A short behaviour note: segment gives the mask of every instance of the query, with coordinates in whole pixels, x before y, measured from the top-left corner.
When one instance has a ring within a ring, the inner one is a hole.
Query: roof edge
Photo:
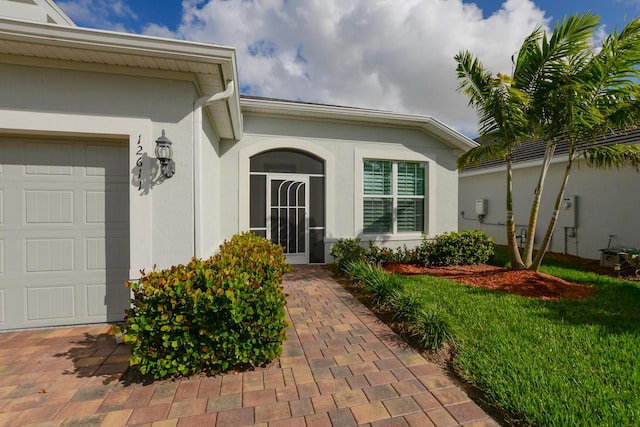
[[[56,22],[56,24],[61,25],[67,25],[71,27],[77,27],[76,23],[72,19],[52,0],[34,0],[38,5],[42,7],[47,8],[55,14],[62,22]]]
[[[124,52],[128,53],[144,51],[147,55],[162,56],[166,58],[191,59],[209,63],[218,63],[221,59],[230,60],[235,57],[235,48],[226,46],[144,35],[77,27],[71,27],[0,17],[0,34],[6,39],[50,45],[93,49],[99,51]]]
[[[243,113],[249,113],[271,115],[280,115],[284,116],[366,123],[373,123],[418,128],[424,132],[438,137],[454,148],[466,151],[478,145],[477,143],[436,119],[430,116],[389,112],[385,111],[341,106],[309,103],[281,100],[241,97],[240,102]]]
[[[493,167],[463,171],[459,171],[459,177],[467,177],[478,176],[493,173],[506,171],[506,164],[501,164]],[[540,167],[543,163],[543,158],[532,160],[526,162],[516,163],[512,164],[512,170],[516,170],[534,167]],[[563,154],[555,156],[551,159],[550,164],[555,164],[569,161],[568,160],[568,154]]]

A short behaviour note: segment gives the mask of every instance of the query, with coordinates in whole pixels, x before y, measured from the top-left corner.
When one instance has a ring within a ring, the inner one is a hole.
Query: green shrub
[[[420,262],[427,266],[442,266],[482,264],[487,262],[494,252],[494,240],[481,231],[473,230],[467,230],[462,232],[453,232],[440,234],[433,239],[424,239],[417,251]]]
[[[150,374],[157,378],[206,372],[211,374],[242,366],[258,366],[266,363],[281,354],[287,323],[285,315],[285,296],[281,288],[282,275],[290,270],[281,247],[251,233],[242,233],[221,245],[219,253],[209,260],[192,259],[189,264],[175,266],[165,270],[143,273],[139,281],[126,283],[133,292],[132,306],[128,311],[125,340],[131,347],[132,355],[129,364],[138,366],[142,374]]]
[[[373,264],[379,265],[388,263],[395,262],[395,255],[392,249],[385,247],[379,247],[374,245],[373,242],[369,242],[369,248],[365,250],[364,254],[364,258],[368,263]]]
[[[428,309],[419,312],[412,323],[413,331],[412,335],[418,339],[419,343],[427,349],[437,350],[442,345],[446,342],[452,340],[452,336],[450,332],[451,327],[448,318],[439,311]]]
[[[339,240],[331,247],[330,254],[334,259],[335,266],[342,271],[344,271],[348,264],[355,261],[364,259],[366,250],[361,245],[361,238],[344,238]]]
[[[385,307],[391,311],[393,318],[406,322],[413,322],[416,318],[422,307],[421,303],[414,292],[409,292],[402,290],[396,290],[390,294],[386,302]]]
[[[358,260],[354,260],[347,262],[342,270],[344,274],[352,280],[359,283],[363,284],[363,279],[368,275],[372,265],[368,262],[364,260],[360,259]]]
[[[401,289],[400,278],[396,275],[390,274],[386,272],[378,265],[374,265],[362,260],[349,262],[345,268],[345,273],[353,280],[361,284],[373,297],[376,305],[383,305],[394,291]]]
[[[369,247],[364,254],[364,258],[369,262],[373,264],[382,264],[395,263],[414,264],[418,263],[417,250],[408,248],[404,245],[395,249],[383,246],[383,247],[374,246],[373,242],[369,242]]]

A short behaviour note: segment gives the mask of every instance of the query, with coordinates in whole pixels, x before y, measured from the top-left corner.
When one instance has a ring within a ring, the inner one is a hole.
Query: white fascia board
[[[365,109],[315,104],[309,104],[276,100],[240,98],[242,111],[248,113],[316,119],[378,124],[405,127],[419,128],[426,133],[436,136],[454,148],[466,151],[478,145],[477,143],[432,117],[427,116],[397,113]]]
[[[4,39],[44,45],[50,45],[114,53],[137,54],[167,59],[175,59],[213,64],[219,64],[223,61],[230,61],[235,59],[235,48],[229,47],[167,38],[155,37],[76,27],[65,27],[56,25],[0,18],[0,34]]]

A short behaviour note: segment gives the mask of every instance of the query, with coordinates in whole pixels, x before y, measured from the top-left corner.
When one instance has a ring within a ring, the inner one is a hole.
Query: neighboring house
[[[341,237],[356,237],[396,246],[418,244],[423,233],[430,236],[457,228],[458,194],[457,157],[476,143],[430,117],[239,96],[235,50],[231,47],[79,28],[50,0],[0,0],[0,39],[0,330],[121,320],[129,299],[125,281],[139,277],[140,269],[164,268],[214,254],[221,243],[236,233],[251,230],[284,245],[291,263],[328,263],[331,244]],[[155,152],[156,140],[172,142],[175,175],[165,178]]]
[[[591,259],[601,259],[601,250],[610,247],[640,247],[640,229],[637,212],[640,212],[640,174],[633,168],[602,170],[588,168],[582,160],[573,165],[556,227],[551,242],[549,251],[569,254]],[[506,178],[504,163],[499,161],[491,161],[464,170],[460,174],[459,187],[459,229],[481,229],[501,244],[506,244],[505,213]],[[544,151],[544,143],[524,143],[515,150],[513,172],[514,213],[517,225],[516,231],[519,238],[525,235],[535,187],[538,179]],[[536,248],[542,240],[547,228],[567,162],[566,145],[560,142],[546,179],[534,243]],[[640,128],[631,131],[596,139],[595,144],[611,144],[615,143],[640,144]]]

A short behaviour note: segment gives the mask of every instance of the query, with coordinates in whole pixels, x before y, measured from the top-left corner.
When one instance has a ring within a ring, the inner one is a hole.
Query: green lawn
[[[477,384],[486,394],[492,403],[506,410],[517,424],[568,426],[572,425],[623,426],[640,425],[640,284],[580,271],[566,265],[548,263],[540,270],[569,281],[594,285],[599,291],[586,300],[544,301],[484,290],[442,279],[425,276],[407,276],[402,280],[407,291],[415,291],[425,306],[443,310],[448,314],[456,344],[455,364],[465,378]]]

